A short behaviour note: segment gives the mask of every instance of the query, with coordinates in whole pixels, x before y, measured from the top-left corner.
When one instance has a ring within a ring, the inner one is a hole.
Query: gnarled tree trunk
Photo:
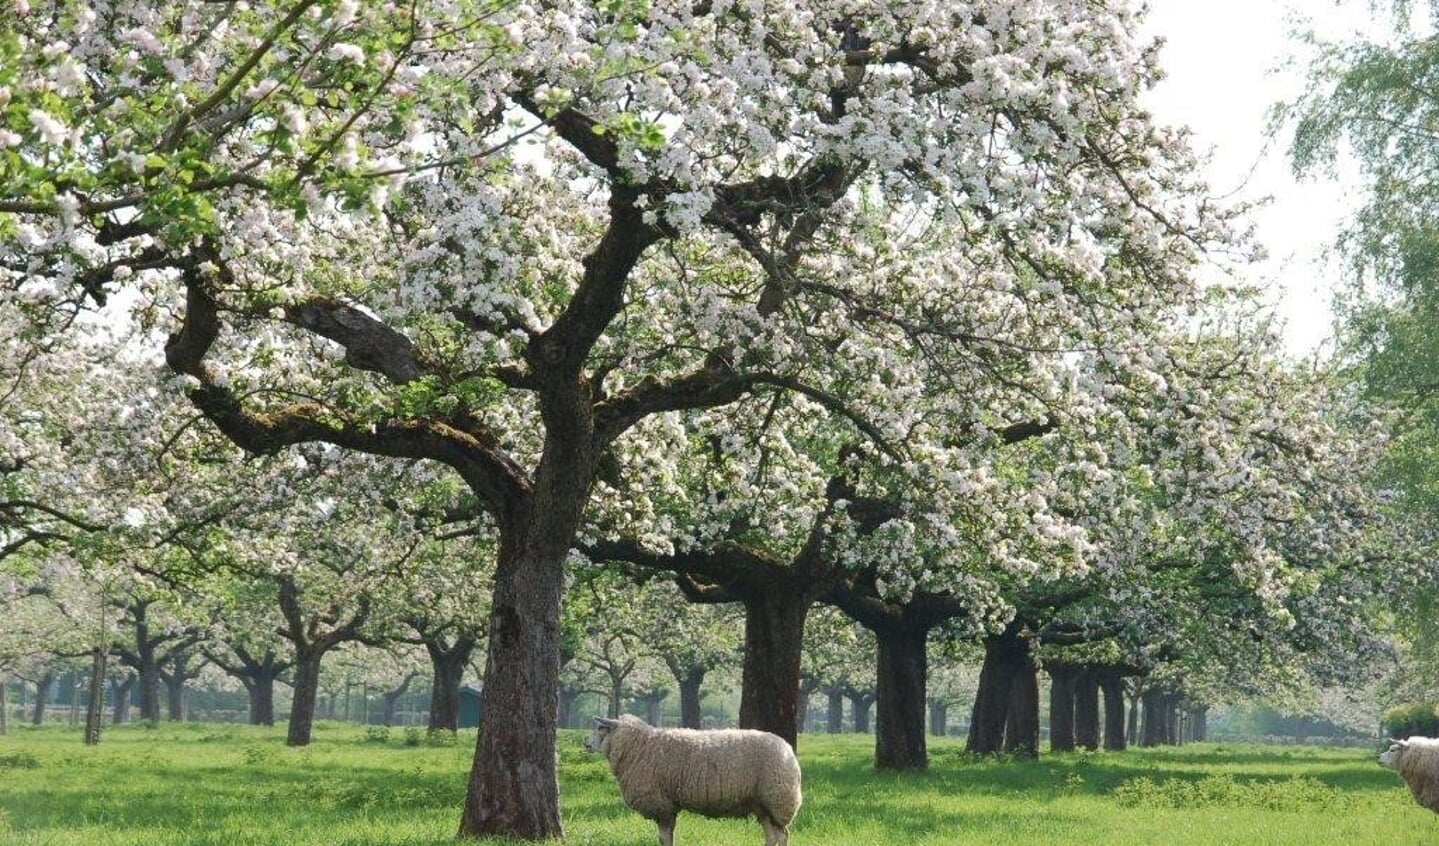
[[[241,678],[245,685],[245,692],[249,693],[250,715],[249,713],[250,725],[275,725],[275,682],[280,670],[267,666]]]
[[[536,523],[528,528],[560,540],[558,545],[540,536],[522,539],[519,527],[501,531],[501,546],[494,584],[485,678],[481,699],[483,714],[460,826],[461,837],[501,835],[534,841],[562,837],[555,753],[560,661],[560,605],[564,582],[563,560],[573,531]],[[546,509],[547,503],[533,503],[537,513]]]
[[[36,726],[43,725],[51,687],[55,680],[55,672],[46,670],[36,682],[37,694],[32,713],[32,723]]]
[[[877,708],[875,768],[882,770],[923,770],[927,768],[925,713],[927,675],[927,628],[901,625],[874,627],[878,645],[876,702]]]
[[[297,653],[294,667],[293,696],[286,741],[288,746],[306,746],[311,740],[319,687],[319,676],[324,652],[297,646]]]
[[[471,637],[460,637],[448,648],[438,642],[425,644],[432,666],[432,682],[428,729],[432,731],[439,730],[458,731],[460,693],[464,670],[470,659],[477,641]]]
[[[686,728],[699,729],[702,725],[702,708],[701,687],[708,670],[703,665],[693,665],[678,681],[680,696],[680,726]]]
[[[739,725],[744,728],[764,730],[779,735],[792,746],[797,745],[799,684],[804,626],[811,600],[803,591],[788,590],[777,584],[774,589],[744,590],[741,597],[746,611],[745,636]]]
[[[1036,684],[1028,639],[1021,636],[1019,627],[1012,625],[1002,633],[985,637],[985,657],[982,665],[966,750],[976,754],[996,754],[1006,749],[1007,726],[1012,718],[1023,719],[1022,714],[1012,708],[1012,701],[1022,694],[1020,686]],[[1037,740],[1037,691],[1034,699],[1036,744]],[[1021,739],[1022,732],[1014,736],[1017,744]]]
[[[846,693],[850,701],[852,718],[852,732],[864,734],[871,732],[870,720],[871,708],[876,698],[872,691],[852,689]]]
[[[117,725],[128,722],[131,702],[131,694],[137,678],[134,673],[127,672],[123,677],[115,677],[111,679],[112,704],[112,723]]]

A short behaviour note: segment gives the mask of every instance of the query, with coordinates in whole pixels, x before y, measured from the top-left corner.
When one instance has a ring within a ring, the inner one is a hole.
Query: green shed
[[[476,688],[467,685],[461,687],[459,694],[458,723],[458,728],[474,728],[479,726],[481,715],[480,691]]]

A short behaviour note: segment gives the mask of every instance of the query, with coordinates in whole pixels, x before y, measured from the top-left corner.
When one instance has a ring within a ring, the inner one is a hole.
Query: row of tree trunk
[[[1048,661],[1045,668],[1050,677],[1050,746],[1053,751],[1088,749],[1122,750],[1132,741],[1144,746],[1176,744],[1206,737],[1206,714],[1202,708],[1186,708],[1182,694],[1156,686],[1143,691],[1125,718],[1125,668]],[[850,698],[854,732],[869,732],[870,705],[879,703],[876,732],[876,765],[883,769],[923,769],[927,764],[925,733],[944,735],[948,716],[944,703],[930,702],[929,725],[925,724],[927,665],[924,627],[898,627],[878,639],[876,692],[833,686],[827,688],[829,732],[841,731],[843,699]],[[1038,669],[1030,639],[1015,626],[984,640],[985,656],[970,722],[967,749],[972,753],[1038,756],[1040,742]],[[274,684],[290,664],[278,661],[272,652],[257,657],[241,651],[224,668],[243,681],[250,697],[250,721],[255,724],[274,724]],[[456,730],[460,681],[469,650],[430,650],[435,669],[430,728]],[[181,719],[183,684],[193,676],[183,659],[153,680],[168,687],[170,720]],[[104,655],[97,653],[91,677],[86,742],[99,742],[99,702],[103,701]],[[145,678],[137,672],[111,680],[116,723],[127,720],[131,689]],[[313,714],[314,698],[299,695],[302,688],[314,692],[318,684],[317,661],[303,662],[312,672],[296,672],[295,708]],[[683,692],[682,726],[699,727],[699,675]],[[36,696],[34,720],[43,721],[46,696]],[[53,674],[38,681],[40,691],[54,683]],[[796,702],[793,725],[798,730],[802,707]],[[142,719],[150,701],[141,695]],[[660,697],[650,697],[652,712]],[[414,675],[397,689],[402,693]],[[399,699],[386,693],[387,703]]]

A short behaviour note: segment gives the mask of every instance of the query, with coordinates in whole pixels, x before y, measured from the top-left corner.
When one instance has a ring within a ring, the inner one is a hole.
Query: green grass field
[[[1397,846],[1439,843],[1439,816],[1415,805],[1397,776],[1376,766],[1369,751],[1202,744],[1173,749],[1049,756],[1038,762],[972,761],[956,739],[932,740],[930,773],[877,775],[870,767],[871,737],[805,735],[799,744],[805,773],[805,805],[791,831],[794,846],[937,846],[941,844],[1159,846],[1178,844],[1291,844],[1295,846]],[[23,727],[0,739],[0,843],[30,846],[162,846],[166,844],[212,844],[216,846],[389,846],[452,843],[472,747],[467,732],[454,745],[407,745],[400,729],[383,739],[354,726],[320,725],[310,748],[288,749],[281,729],[210,725],[111,728],[98,748],[83,747],[76,729]],[[624,807],[603,761],[583,753],[580,732],[565,732],[559,749],[567,843],[585,846],[653,846],[656,828]],[[675,838],[680,846],[762,844],[761,828],[752,820],[713,821],[682,814]]]

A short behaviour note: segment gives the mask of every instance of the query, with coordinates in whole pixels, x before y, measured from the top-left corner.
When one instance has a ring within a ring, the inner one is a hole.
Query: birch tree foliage
[[[1395,617],[1409,642],[1402,651],[1419,659],[1406,662],[1431,685],[1430,660],[1437,646],[1432,635],[1437,581],[1431,562],[1435,531],[1432,518],[1436,487],[1433,461],[1439,417],[1435,388],[1439,365],[1439,338],[1433,330],[1439,306],[1434,270],[1439,254],[1439,233],[1432,224],[1439,205],[1439,183],[1435,179],[1436,146],[1432,128],[1439,112],[1431,95],[1439,78],[1439,40],[1434,33],[1437,10],[1432,3],[1393,3],[1389,37],[1320,46],[1305,96],[1279,111],[1284,131],[1292,132],[1290,152],[1296,172],[1312,175],[1329,171],[1340,158],[1356,163],[1368,193],[1354,220],[1344,229],[1337,246],[1350,271],[1341,298],[1341,352],[1359,389],[1371,401],[1389,410],[1393,434],[1376,483],[1386,504],[1384,522],[1373,528],[1375,559],[1389,569],[1389,604],[1405,609]]]

